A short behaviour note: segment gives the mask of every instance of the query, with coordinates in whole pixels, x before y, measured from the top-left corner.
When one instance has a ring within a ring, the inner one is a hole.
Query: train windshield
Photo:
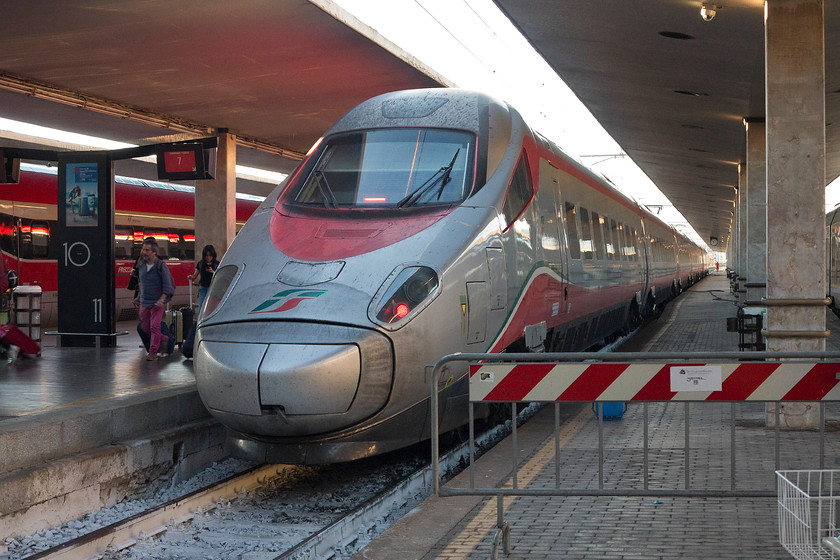
[[[349,208],[381,207],[400,208],[435,205],[448,205],[462,201],[468,195],[473,183],[474,136],[466,132],[450,130],[413,128],[360,131],[327,138],[299,188],[293,190],[293,201],[299,204],[312,205],[328,208]]]

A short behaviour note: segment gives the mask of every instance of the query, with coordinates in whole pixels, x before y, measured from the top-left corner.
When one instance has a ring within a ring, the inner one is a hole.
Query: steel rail
[[[23,560],[56,560],[88,558],[103,554],[110,549],[121,550],[132,545],[134,541],[142,535],[146,536],[164,531],[166,524],[174,518],[179,519],[190,516],[199,511],[205,511],[219,500],[233,497],[239,492],[259,487],[265,479],[281,472],[277,465],[267,465],[237,474],[150,509],[96,530],[51,548],[26,557]]]

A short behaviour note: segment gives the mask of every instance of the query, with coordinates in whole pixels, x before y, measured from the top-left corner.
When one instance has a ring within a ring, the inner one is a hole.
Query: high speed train
[[[552,351],[582,350],[631,327],[708,272],[705,252],[532,130],[513,107],[484,94],[452,89],[430,89],[389,93],[364,102],[348,112],[318,141],[296,171],[257,208],[223,258],[200,315],[195,344],[195,370],[199,394],[212,414],[230,429],[229,444],[234,454],[257,461],[307,463],[348,461],[404,447],[430,437],[428,365],[453,352]],[[451,429],[466,422],[467,366],[450,365],[441,386],[442,430]]]
[[[140,252],[144,237],[151,236],[157,240],[161,258],[166,260],[176,284],[175,306],[188,304],[189,295],[187,275],[193,272],[195,263],[194,206],[194,187],[118,176],[115,180],[115,232],[114,237],[116,312],[118,321],[137,318],[137,310],[132,303],[133,293],[126,289],[131,270]],[[57,229],[57,167],[21,163],[19,184],[0,184],[0,246],[7,269],[16,271],[19,283],[42,287],[41,320],[42,326],[54,326],[57,322],[57,257],[59,253]],[[237,194],[236,209],[237,227],[241,227],[263,198]]]
[[[826,231],[826,276],[827,296],[830,302],[829,307],[835,315],[840,316],[840,205],[827,213],[825,217]]]

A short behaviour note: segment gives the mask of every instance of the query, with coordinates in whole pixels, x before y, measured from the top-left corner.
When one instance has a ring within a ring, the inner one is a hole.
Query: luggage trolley
[[[840,559],[840,524],[838,504],[840,500],[840,470],[787,470],[777,471],[779,534],[780,543],[796,560]]]

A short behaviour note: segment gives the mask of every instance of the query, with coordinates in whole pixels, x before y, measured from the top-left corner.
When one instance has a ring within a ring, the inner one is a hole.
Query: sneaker
[[[166,358],[169,354],[165,352],[159,352],[158,355],[159,358]]]
[[[151,352],[147,354],[146,359],[148,361],[154,361],[158,359],[157,355]]]
[[[20,349],[19,347],[11,344],[7,352],[8,360],[9,363],[15,362],[19,355]]]

